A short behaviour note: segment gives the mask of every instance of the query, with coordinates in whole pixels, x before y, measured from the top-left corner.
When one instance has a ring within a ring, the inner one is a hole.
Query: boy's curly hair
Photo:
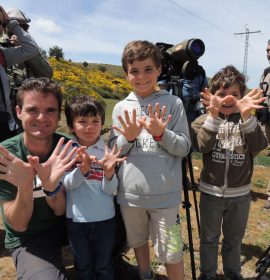
[[[211,81],[210,92],[213,94],[215,94],[217,90],[221,89],[219,88],[227,89],[231,87],[236,85],[240,87],[239,88],[241,96],[243,96],[246,90],[245,77],[242,73],[240,73],[233,65],[229,65],[223,68],[215,74]]]
[[[140,60],[138,61],[144,60],[148,58],[152,59],[156,67],[159,68],[161,65],[161,53],[159,47],[152,43],[148,41],[144,40],[136,40],[128,43],[125,47],[122,56],[122,66],[125,73],[127,73],[127,68],[128,64],[132,64],[135,60]]]

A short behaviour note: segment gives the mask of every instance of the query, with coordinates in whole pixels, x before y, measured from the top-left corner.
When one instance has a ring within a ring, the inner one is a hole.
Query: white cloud
[[[31,25],[37,25],[35,26],[39,29],[41,28],[42,31],[46,33],[58,33],[63,32],[63,29],[53,21],[49,19],[40,18],[36,18]]]
[[[205,54],[199,60],[200,64],[204,67],[209,78],[227,64],[233,64],[241,71],[243,67],[245,44],[245,34],[241,37],[233,34],[239,32],[244,32],[246,23],[250,31],[261,30],[260,34],[250,34],[249,38],[248,59],[247,68],[249,79],[248,85],[252,87],[258,85],[259,79],[263,70],[268,64],[265,51],[266,43],[270,37],[269,20],[270,1],[262,0],[198,0],[194,1],[174,0],[136,0],[132,1],[118,0],[60,0],[56,1],[48,0],[40,0],[38,6],[34,0],[29,0],[19,5],[32,20],[30,32],[41,47],[47,49],[55,44],[64,49],[65,58],[75,61],[99,61],[105,63],[119,64],[124,46],[128,41],[138,39],[146,39],[153,42],[162,42],[175,44],[189,38],[199,38],[204,41],[206,48]],[[18,0],[2,0],[3,7],[12,6],[18,6]]]

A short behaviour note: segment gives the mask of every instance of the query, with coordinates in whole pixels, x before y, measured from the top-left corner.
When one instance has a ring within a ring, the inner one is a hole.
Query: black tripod
[[[190,182],[193,194],[194,201],[195,207],[198,232],[200,236],[200,227],[199,214],[197,201],[196,192],[196,186],[197,186],[194,179],[193,168],[191,158],[191,153],[189,153],[188,156],[183,159],[182,164],[183,187],[184,194],[183,209],[184,207],[186,211],[187,225],[188,232],[189,246],[191,265],[192,275],[192,280],[196,280],[196,273],[194,255],[192,232],[190,213],[190,208],[191,206],[189,198],[188,186],[187,167],[187,163],[189,168],[190,176]]]
[[[256,280],[262,279],[261,278],[267,271],[267,270],[270,266],[270,245],[264,253],[262,257],[257,261],[256,266],[256,273],[258,273]]]
[[[190,177],[190,182],[193,194],[195,207],[197,224],[199,236],[200,234],[200,227],[199,214],[196,193],[196,188],[197,184],[195,183],[192,164],[191,157],[191,152],[183,159],[182,164],[183,187],[184,195],[183,208],[185,208],[186,212],[187,224],[189,244],[190,258],[191,261],[192,279],[196,280],[196,274],[193,244],[192,231],[190,213],[191,204],[189,198],[188,185],[187,168],[187,164],[189,169]],[[180,76],[170,76],[170,81],[165,83],[160,87],[164,87],[168,92],[172,92],[173,95],[178,96],[182,101],[183,99],[182,88]]]

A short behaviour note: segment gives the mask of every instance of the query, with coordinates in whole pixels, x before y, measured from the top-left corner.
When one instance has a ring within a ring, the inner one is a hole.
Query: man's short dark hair
[[[71,128],[73,128],[73,122],[75,117],[80,116],[86,117],[89,116],[100,116],[101,118],[102,125],[104,124],[105,120],[105,110],[103,106],[100,102],[93,98],[87,95],[82,95],[78,96],[74,96],[66,102],[65,107],[65,112],[67,123],[67,125]]]
[[[57,100],[59,113],[61,112],[62,102],[62,93],[60,85],[47,78],[43,77],[41,78],[31,78],[24,80],[20,87],[18,88],[18,92],[16,97],[17,99],[17,104],[21,109],[23,105],[23,101],[25,93],[29,91],[43,93],[44,95],[48,94],[52,94]]]

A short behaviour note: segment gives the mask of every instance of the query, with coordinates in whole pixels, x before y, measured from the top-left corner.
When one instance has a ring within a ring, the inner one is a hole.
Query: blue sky
[[[24,11],[32,20],[29,31],[41,47],[46,50],[55,45],[63,48],[65,58],[78,62],[82,61],[120,65],[122,50],[127,42],[136,39],[144,39],[154,42],[161,42],[176,44],[190,38],[199,38],[205,43],[206,49],[204,54],[198,61],[206,70],[207,76],[211,77],[221,68],[229,64],[234,64],[241,72],[243,69],[246,37],[233,34],[245,32],[247,27],[250,31],[262,31],[249,35],[248,59],[247,61],[248,87],[257,87],[263,69],[269,65],[266,56],[266,50],[267,41],[270,37],[269,13],[270,9],[270,0],[198,0],[194,1],[180,0],[58,0],[29,0],[25,1],[9,0],[2,0],[1,4],[5,9],[18,8]]]

